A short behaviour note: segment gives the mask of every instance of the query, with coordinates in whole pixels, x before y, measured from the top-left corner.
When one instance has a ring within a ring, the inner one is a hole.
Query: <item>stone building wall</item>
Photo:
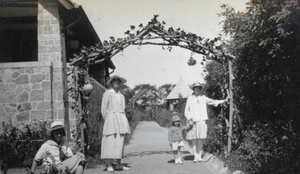
[[[76,115],[70,108],[72,103],[68,98],[68,92],[66,72],[67,72],[65,56],[65,47],[62,23],[58,9],[58,0],[38,0],[38,13],[37,17],[38,23],[38,62],[0,63],[0,131],[2,130],[3,124],[11,121],[13,124],[22,123],[26,124],[35,119],[40,120],[44,120],[48,119],[55,120],[65,120],[66,125],[71,128],[75,125]],[[103,86],[95,81],[93,84],[94,88],[93,95],[90,100],[88,106],[90,110],[90,115],[94,115],[91,118],[99,117],[100,113],[100,107],[102,96],[105,90]]]
[[[68,119],[68,112],[64,112],[68,109],[68,101],[66,84],[65,69],[66,65],[64,54],[64,49],[63,36],[61,32],[62,28],[62,25],[60,21],[60,17],[58,9],[58,0],[38,0],[38,36],[38,62],[52,62],[53,66],[53,80],[52,78],[53,87],[52,91],[53,95],[53,118],[61,120]]]
[[[37,19],[38,23],[37,27],[38,31],[38,62],[4,63],[0,64],[0,94],[0,122],[4,122],[11,120],[13,123],[18,122],[28,122],[34,119],[43,120],[48,119],[57,120],[68,120],[68,97],[66,84],[65,67],[66,67],[64,47],[64,41],[61,22],[58,9],[58,0],[38,0],[38,12]],[[65,122],[68,126],[69,122]]]
[[[53,119],[53,113],[52,92],[51,88],[52,84],[51,80],[52,78],[52,67],[50,62],[24,62],[22,63],[6,63],[0,64],[0,122],[3,124],[0,124],[0,130],[2,127],[4,122],[12,121],[13,124],[19,123],[23,123],[25,124],[34,119],[40,120]]]

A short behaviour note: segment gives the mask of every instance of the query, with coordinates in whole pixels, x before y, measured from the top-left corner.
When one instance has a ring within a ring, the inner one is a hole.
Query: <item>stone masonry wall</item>
[[[66,83],[64,67],[65,67],[64,52],[63,36],[61,32],[61,23],[58,8],[58,0],[38,0],[38,13],[37,17],[38,23],[38,62],[28,62],[16,63],[0,64],[1,77],[2,81],[0,84],[0,122],[11,120],[13,122],[28,122],[33,119],[38,119],[42,120],[48,118],[54,120],[58,119],[63,120],[68,117],[68,103]]]
[[[53,90],[52,88],[53,96],[53,115],[54,119],[64,120],[69,112],[64,112],[68,109],[67,102],[67,93],[64,67],[65,61],[64,62],[63,50],[64,46],[62,41],[61,26],[59,13],[58,8],[58,0],[38,0],[38,61],[41,62],[49,62],[49,61],[53,63]]]
[[[0,64],[0,121],[1,123],[10,121],[14,124],[19,123],[23,123],[25,124],[34,119],[39,120],[53,119],[52,116],[52,107],[51,76],[52,68],[50,63],[30,62],[24,62],[22,63],[8,63]],[[3,124],[0,124],[0,129],[2,129]]]

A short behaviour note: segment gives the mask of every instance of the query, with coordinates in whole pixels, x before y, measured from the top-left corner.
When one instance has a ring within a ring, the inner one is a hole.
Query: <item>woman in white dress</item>
[[[112,166],[112,162],[115,158],[117,161],[117,165],[115,169],[120,170],[128,170],[129,168],[121,164],[121,159],[123,158],[124,146],[124,138],[126,134],[130,134],[130,129],[127,118],[125,114],[125,100],[123,94],[121,94],[119,89],[120,85],[126,83],[125,79],[119,76],[113,76],[108,80],[107,84],[110,88],[103,95],[101,109],[102,116],[104,120],[102,139],[101,150],[101,158],[107,160],[107,171],[112,172],[115,170]]]
[[[216,106],[220,104],[224,103],[228,100],[227,99],[223,100],[214,100],[209,98],[204,95],[203,89],[203,85],[199,82],[195,82],[189,86],[194,91],[192,95],[188,97],[186,104],[185,111],[185,116],[192,126],[191,127],[187,132],[187,137],[185,138],[189,140],[193,143],[192,144],[194,155],[194,159],[193,161],[194,163],[202,161],[203,143],[207,136],[207,127],[206,120],[208,120],[207,107],[206,105],[212,105]]]

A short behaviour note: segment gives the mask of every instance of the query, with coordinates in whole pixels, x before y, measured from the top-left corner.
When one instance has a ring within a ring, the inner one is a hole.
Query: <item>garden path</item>
[[[156,122],[143,121],[138,124],[128,145],[125,146],[124,153],[124,158],[122,161],[123,164],[132,168],[127,171],[116,171],[113,173],[128,174],[169,174],[189,174],[193,173],[210,174],[220,174],[224,173],[223,169],[217,165],[215,165],[212,159],[205,163],[193,163],[193,157],[188,151],[184,151],[182,155],[183,161],[182,165],[174,165],[173,155],[170,151],[170,147],[168,142],[167,133],[167,129],[159,126]],[[105,166],[101,166],[96,169],[90,169],[86,171],[87,174],[91,174],[97,171],[97,173],[109,173],[105,170]],[[208,158],[209,154],[206,154],[203,159]]]

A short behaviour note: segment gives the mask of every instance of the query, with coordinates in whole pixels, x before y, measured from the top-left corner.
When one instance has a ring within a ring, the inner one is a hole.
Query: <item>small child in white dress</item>
[[[180,119],[177,112],[174,112],[172,115],[172,121],[170,129],[169,127],[168,136],[169,142],[174,155],[175,162],[176,166],[178,164],[183,164],[182,160],[181,159],[181,147],[185,146],[184,145],[182,131],[190,128],[190,126],[189,124],[185,126],[181,126]]]

